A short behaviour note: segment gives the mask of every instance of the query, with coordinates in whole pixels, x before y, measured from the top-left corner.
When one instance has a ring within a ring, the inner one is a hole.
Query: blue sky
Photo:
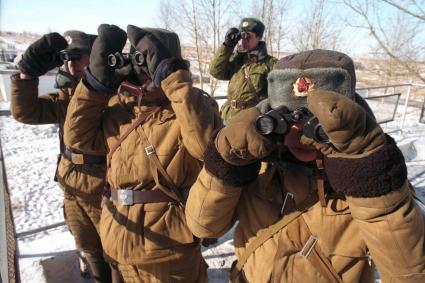
[[[69,29],[76,29],[91,33],[96,33],[97,27],[100,23],[116,24],[125,30],[127,24],[132,24],[138,26],[155,26],[155,20],[157,20],[160,0],[53,0],[0,0],[0,30],[5,31],[14,31],[18,32],[27,31],[42,34],[52,31],[63,32]],[[285,17],[292,22],[301,20],[299,17],[306,8],[311,5],[310,1],[302,0],[300,1],[290,0],[290,14]],[[244,0],[245,6],[237,11],[243,14],[252,4],[250,0]],[[337,9],[344,8],[338,1],[328,0]],[[240,18],[236,16],[234,24],[238,24]]]
[[[18,32],[27,31],[42,34],[50,31],[54,31],[62,33],[66,30],[71,29],[76,29],[91,33],[96,33],[97,27],[100,23],[116,24],[125,30],[128,23],[140,26],[154,26],[154,19],[157,14],[157,8],[160,1],[134,0],[26,0],[0,0],[0,29],[3,31],[14,31]]]
[[[139,26],[149,26],[154,27],[158,26],[158,9],[160,0],[44,0],[0,0],[0,30],[20,32],[26,31],[41,34],[54,31],[61,33],[70,29],[75,29],[96,34],[98,25],[103,23],[116,24],[125,30],[128,24]],[[344,23],[344,32],[349,39],[347,46],[341,46],[342,51],[361,54],[370,51],[370,46],[374,43],[364,30],[349,28]],[[299,1],[289,0],[290,9],[285,18],[285,23],[293,25],[301,22],[306,15],[306,11],[312,2],[304,0]],[[334,17],[349,18],[347,8],[338,0],[328,0]],[[245,0],[240,3],[248,3],[237,11],[243,14],[249,8],[252,2],[251,0]],[[381,12],[381,16],[389,12],[389,8],[384,8]],[[235,23],[232,25],[237,25],[240,17],[234,17]]]

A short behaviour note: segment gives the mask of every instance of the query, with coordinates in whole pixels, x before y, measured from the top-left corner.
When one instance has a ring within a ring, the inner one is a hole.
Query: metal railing
[[[397,100],[393,112],[392,119],[388,119],[378,122],[382,123],[386,123],[394,120],[400,100],[403,94],[403,92],[396,93],[396,88],[403,87],[407,88],[405,97],[404,101],[401,127],[403,129],[407,113],[407,109],[411,98],[412,87],[425,88],[425,84],[413,83],[412,80],[409,83],[393,84],[381,86],[366,87],[356,88],[356,92],[366,92],[362,96],[367,100],[371,100],[377,98],[382,98],[394,96],[397,96]],[[422,110],[419,118],[419,122],[425,123],[425,92],[423,93],[424,100],[422,103]],[[371,96],[371,90],[381,90],[384,89],[385,91],[383,95],[375,95]],[[213,96],[214,99],[219,100],[227,99],[227,96]],[[389,91],[387,90],[391,90],[391,94],[385,94]]]
[[[368,87],[358,88],[355,90],[359,92],[364,91],[367,93],[363,96],[366,98],[370,97],[370,91],[372,90],[385,89],[385,90],[392,89],[392,92],[395,93],[395,88],[402,87],[407,87],[406,95],[405,95],[403,112],[402,117],[402,121],[400,127],[400,129],[404,127],[407,111],[412,91],[412,87],[423,88],[425,88],[425,84],[415,83],[411,80],[408,82],[410,83],[394,84],[382,86]],[[425,94],[423,95],[422,110],[419,118],[419,122],[424,123],[424,112],[423,110],[425,106]]]
[[[374,112],[376,119],[376,121],[380,124],[388,123],[389,122],[394,121],[394,119],[396,115],[401,93],[393,93],[395,94],[390,94],[380,95],[371,97],[367,97],[364,99],[368,100],[370,106]],[[385,105],[385,112],[389,112],[388,106],[393,106],[392,112],[389,113],[391,113],[390,118],[381,118],[381,112],[377,111],[377,107],[372,103],[377,100],[381,101],[379,102]],[[392,98],[395,97],[396,102],[392,103],[385,103],[385,99],[390,98]]]
[[[60,221],[62,222],[59,222],[44,226],[30,230],[29,230],[22,232],[16,234],[16,238],[21,238],[38,233],[48,230],[56,228],[63,226],[67,225],[66,224],[64,221]]]
[[[18,249],[16,240],[14,223],[10,198],[10,195],[8,189],[6,173],[4,164],[4,160],[0,141],[0,248],[0,282],[9,283],[20,282],[19,278]]]

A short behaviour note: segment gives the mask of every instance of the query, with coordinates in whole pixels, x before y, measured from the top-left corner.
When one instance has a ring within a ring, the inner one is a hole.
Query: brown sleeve
[[[78,85],[69,104],[64,129],[64,141],[65,145],[75,150],[88,154],[101,155],[106,154],[105,140],[102,125],[102,117],[108,101],[109,96],[97,92],[86,87],[82,80]]]
[[[364,198],[347,197],[350,207],[351,214],[357,223],[366,244],[381,276],[382,282],[425,282],[425,217],[423,213],[412,197],[412,193],[408,187],[408,183],[406,180],[403,185],[399,188],[381,196]]]
[[[67,100],[59,100],[59,93],[54,93],[38,96],[38,88],[39,80],[38,78],[27,80],[23,80],[19,78],[19,74],[15,74],[11,76],[11,112],[13,117],[18,121],[23,123],[36,125],[39,124],[49,124],[58,123],[61,118],[59,115],[65,115],[60,110],[61,106],[66,109]]]
[[[215,101],[211,98],[205,95],[198,89],[192,87],[192,82],[190,72],[185,70],[179,70],[172,74],[163,81],[161,86],[171,103],[181,129],[181,133],[185,147],[192,156],[202,161],[205,149],[213,131],[222,126],[218,111],[218,107]]]
[[[239,199],[242,191],[242,187],[233,187],[225,183],[203,168],[200,173],[197,180],[190,190],[185,209],[187,223],[192,233],[196,236],[202,238],[210,238],[219,237],[226,233],[233,225],[235,221],[234,217]]]

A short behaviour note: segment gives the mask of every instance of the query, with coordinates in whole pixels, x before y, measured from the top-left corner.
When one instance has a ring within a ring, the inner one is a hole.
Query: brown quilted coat
[[[306,235],[310,234],[317,239],[317,245],[325,258],[331,265],[343,282],[374,282],[372,263],[376,264],[383,282],[425,282],[425,217],[413,199],[413,192],[409,187],[406,176],[391,176],[394,172],[390,170],[375,178],[382,178],[379,196],[362,197],[337,194],[327,185],[328,190],[327,201],[324,206],[318,201],[298,217],[258,246],[248,258],[240,274],[239,280],[258,283],[277,282],[315,282],[324,283],[329,281],[312,262],[300,254],[303,246],[309,247]],[[252,242],[268,233],[269,227],[297,210],[309,196],[318,194],[317,172],[312,164],[298,162],[283,155],[281,167],[263,162],[258,176],[245,184],[239,186],[234,179],[249,171],[248,166],[235,168],[230,165],[228,159],[244,161],[241,153],[250,152],[247,145],[256,145],[256,140],[244,141],[251,136],[235,131],[226,131],[226,137],[234,143],[223,142],[224,146],[215,139],[214,147],[208,147],[205,156],[205,165],[189,194],[186,207],[186,219],[191,230],[197,237],[220,237],[237,223],[234,238],[236,256],[239,261]],[[366,159],[373,164],[379,164],[378,159],[381,153],[390,148],[394,149],[395,145],[388,140],[384,147],[374,152],[351,155],[347,166],[352,166],[347,170],[336,168],[345,179],[347,186],[351,183],[356,183],[357,179],[349,179],[358,174],[360,181],[355,185],[362,186],[365,192],[378,189],[369,186],[367,178],[360,179],[363,167],[355,167]],[[258,109],[249,109],[241,112],[249,115],[239,115],[239,122],[250,120],[250,114],[258,117]],[[395,160],[398,154],[393,154],[392,162],[397,165],[404,165],[404,159]],[[213,164],[220,164],[215,170],[207,171]],[[227,167],[226,174],[220,174],[220,170]],[[239,146],[230,148],[230,144]],[[224,132],[224,128],[217,137]],[[233,178],[227,178],[232,174]]]
[[[109,183],[113,188],[138,190],[147,189],[157,189],[149,165],[149,160],[144,150],[145,146],[141,141],[140,134],[143,129],[149,141],[154,146],[160,162],[181,192],[188,190],[195,181],[202,166],[201,162],[205,148],[213,130],[221,126],[216,102],[191,85],[191,77],[188,71],[181,70],[172,74],[162,82],[162,88],[171,104],[163,105],[160,110],[129,134],[112,156],[108,178]],[[114,201],[108,201],[103,209],[100,226],[100,232],[104,251],[108,258],[121,264],[146,264],[182,258],[190,247],[199,246],[187,226],[182,205],[173,202],[163,203],[136,204],[129,206],[122,205]],[[150,110],[149,106],[138,107],[133,98],[113,96],[109,101],[108,97],[87,88],[84,83],[80,83],[69,106],[70,111],[65,126],[65,144],[76,150],[91,154],[104,154],[113,147],[119,138],[131,125],[138,115]]]
[[[104,180],[106,169],[106,165],[77,165],[73,164],[67,159],[60,157],[57,172],[65,198],[64,204],[66,216],[66,222],[76,241],[77,246],[85,252],[93,254],[101,254],[102,250],[97,231],[100,218],[100,200],[104,185]],[[38,96],[38,87],[39,79],[23,80],[19,78],[19,73],[11,76],[11,111],[14,118],[18,121],[27,124],[35,125],[46,124],[58,124],[61,146],[61,150],[63,146],[62,138],[66,115],[69,103],[74,91],[73,89],[60,89],[56,92]]]

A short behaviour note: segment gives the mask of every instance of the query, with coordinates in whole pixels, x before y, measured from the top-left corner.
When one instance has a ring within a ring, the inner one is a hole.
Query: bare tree
[[[388,67],[396,68],[405,70],[411,75],[425,82],[425,77],[421,71],[418,62],[423,59],[425,48],[423,44],[423,38],[425,31],[424,27],[425,21],[425,14],[423,8],[424,1],[408,0],[401,2],[400,1],[384,0],[377,2],[366,0],[344,0],[344,4],[352,10],[357,17],[358,21],[352,24],[369,31],[369,33],[376,42],[378,49],[386,55],[389,61],[393,63],[386,66],[386,72],[389,73]],[[392,8],[394,13],[382,13],[382,8]]]
[[[284,16],[288,10],[286,6],[287,2],[284,0],[280,0],[277,6],[276,12],[274,17],[272,18],[274,19],[273,24],[274,30],[272,34],[273,38],[272,42],[276,45],[275,51],[276,49],[276,56],[279,57],[281,52],[282,52],[281,44],[284,39],[286,34],[286,29],[285,31],[284,26],[283,19],[284,21]]]
[[[160,3],[158,13],[158,19],[159,27],[169,30],[173,30],[173,29],[175,22],[175,14],[173,11],[173,6],[171,0],[161,0]]]
[[[239,0],[199,0],[200,10],[203,17],[204,29],[204,35],[203,33],[204,40],[203,44],[207,51],[204,57],[205,59],[205,71],[206,73],[210,62],[218,47],[222,45],[225,33],[239,11],[240,4],[236,2]],[[210,94],[213,95],[217,86],[217,80],[210,76]]]
[[[311,9],[306,12],[303,18],[306,19],[297,25],[292,36],[292,41],[295,47],[298,51],[302,51],[321,48],[322,49],[327,49],[336,50],[339,46],[341,38],[341,31],[338,25],[332,22],[333,18],[332,15],[327,12],[326,7],[326,0],[319,0],[317,1],[311,1]]]
[[[425,12],[423,8],[424,3],[423,1],[419,1],[413,0],[404,1],[404,2],[408,2],[409,7],[403,6],[396,2],[396,1],[387,0],[383,0],[381,1],[396,8],[402,12],[407,14],[420,20],[425,21]],[[409,8],[413,7],[413,9]]]
[[[269,53],[278,57],[281,51],[281,44],[286,34],[286,30],[284,28],[283,20],[285,15],[287,11],[287,0],[264,0],[260,2],[253,0],[251,7],[251,12],[250,14],[259,19],[263,22],[266,28],[264,33],[263,40],[266,42]]]
[[[224,28],[228,28],[228,22],[231,17],[235,7],[237,7],[235,0],[228,1],[218,0],[189,0],[177,2],[172,2],[169,0],[162,0],[159,15],[161,18],[161,27],[167,28],[168,18],[171,23],[169,29],[173,29],[178,32],[180,37],[190,45],[186,48],[188,59],[197,63],[193,68],[194,74],[199,74],[200,85],[203,89],[207,76],[209,63],[218,46],[220,46],[223,40],[222,36]],[[210,93],[213,94],[215,90],[217,82],[214,78],[210,78]]]

